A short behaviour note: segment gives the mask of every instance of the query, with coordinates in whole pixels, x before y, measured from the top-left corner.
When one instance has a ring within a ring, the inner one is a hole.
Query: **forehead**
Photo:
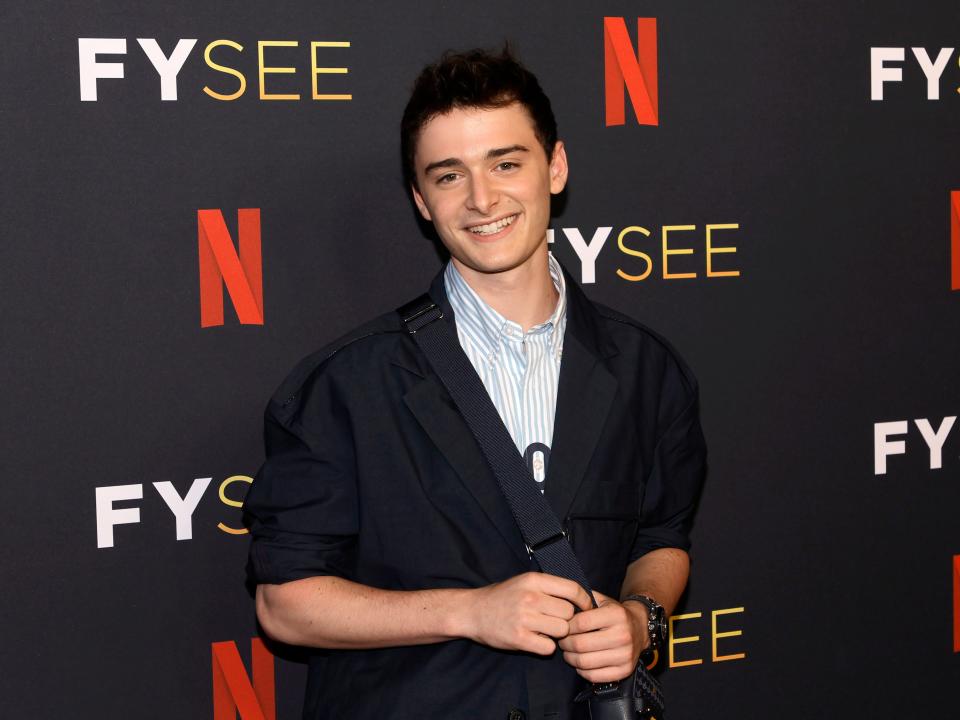
[[[545,156],[534,131],[534,123],[528,111],[517,102],[500,108],[456,108],[446,113],[434,117],[423,126],[418,137],[415,162],[418,167],[447,158],[456,158],[466,161],[482,159],[489,150],[517,145],[526,146],[532,152],[539,152]]]

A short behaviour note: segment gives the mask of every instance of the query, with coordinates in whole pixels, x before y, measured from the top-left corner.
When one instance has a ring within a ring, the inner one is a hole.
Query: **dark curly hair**
[[[401,121],[401,147],[404,177],[407,182],[417,188],[414,160],[420,130],[433,118],[458,108],[500,108],[516,102],[524,106],[532,118],[536,137],[550,159],[557,140],[557,128],[550,102],[533,74],[514,57],[508,45],[496,54],[479,49],[458,53],[448,51],[435,63],[424,68],[416,80]]]

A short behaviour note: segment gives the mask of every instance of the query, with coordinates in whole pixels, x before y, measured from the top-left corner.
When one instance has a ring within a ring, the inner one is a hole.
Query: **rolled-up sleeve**
[[[694,515],[706,473],[706,446],[700,423],[697,386],[687,370],[684,377],[686,387],[680,411],[668,421],[655,446],[652,465],[646,480],[640,512],[639,530],[631,551],[631,561],[655,549],[669,547],[690,550],[689,537]]]
[[[350,578],[353,573],[355,540],[358,529],[358,515],[354,451],[347,412],[330,380],[320,373],[284,401],[271,400],[265,414],[265,461],[256,476],[244,502],[244,520],[252,535],[247,571],[250,584],[277,584],[312,576],[333,575]]]

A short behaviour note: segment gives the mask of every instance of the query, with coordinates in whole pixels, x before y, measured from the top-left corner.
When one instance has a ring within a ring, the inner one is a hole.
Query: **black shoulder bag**
[[[556,516],[537,486],[473,366],[462,350],[458,339],[443,317],[442,310],[425,294],[397,310],[411,336],[423,352],[469,426],[497,480],[520,529],[528,552],[543,572],[573,580],[583,587],[597,606],[584,572]],[[636,720],[640,718],[663,720],[664,704],[661,687],[640,661],[632,675],[622,681],[592,685],[576,696],[576,701],[588,701],[590,720]]]

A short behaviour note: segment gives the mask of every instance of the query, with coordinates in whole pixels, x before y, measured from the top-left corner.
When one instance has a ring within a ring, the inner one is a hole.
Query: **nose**
[[[484,176],[480,175],[471,179],[467,201],[468,208],[484,215],[490,214],[490,213],[499,200],[499,193],[492,182]]]

